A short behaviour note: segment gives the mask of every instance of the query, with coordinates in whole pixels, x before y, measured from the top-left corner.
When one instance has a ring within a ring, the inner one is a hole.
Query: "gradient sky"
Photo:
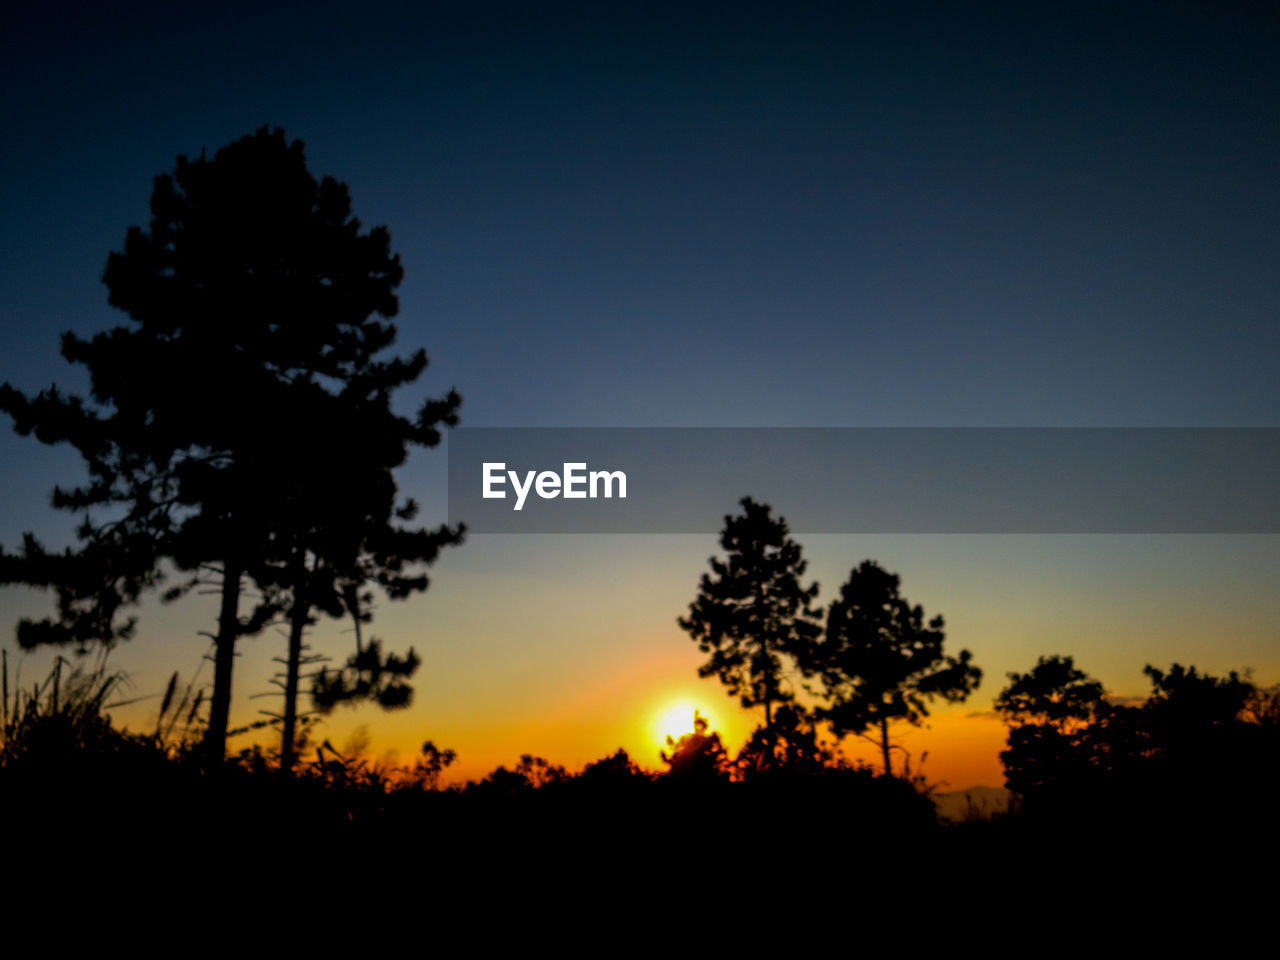
[[[420,3],[411,14],[377,5],[221,5],[217,18],[189,6],[133,4],[128,11],[49,6],[11,13],[0,41],[3,135],[0,139],[0,376],[25,389],[85,383],[56,353],[61,330],[89,333],[125,320],[107,305],[100,274],[129,225],[146,222],[152,177],[267,123],[305,141],[311,171],[345,180],[363,223],[387,225],[404,263],[399,346],[428,348],[433,364],[404,405],[457,385],[465,424],[487,426],[1280,426],[1280,62],[1280,22],[1267,4],[1003,4],[969,12],[957,4],[513,4]],[[440,560],[426,596],[379,608],[373,633],[425,655],[415,707],[394,717],[368,709],[336,715],[326,733],[338,741],[367,723],[376,749],[411,751],[426,737],[458,749],[471,776],[530,751],[573,766],[623,746],[656,765],[655,714],[680,701],[703,708],[736,748],[751,724],[712,682],[695,678],[700,654],[678,627],[716,540],[697,536],[476,536]],[[813,537],[802,540],[827,602],[856,562],[870,556],[902,575],[905,595],[948,618],[950,643],[970,648],[989,677],[972,701],[904,741],[932,777],[959,786],[998,782],[999,725],[981,717],[1008,670],[1026,670],[1040,653],[1068,652],[1121,696],[1143,693],[1142,664],[1182,660],[1215,671],[1252,666],[1264,681],[1280,680],[1280,542],[1272,536]],[[27,528],[61,544],[71,524],[47,507],[51,485],[76,479],[76,457],[3,432],[0,436],[0,542],[11,546]],[[114,656],[140,696],[158,694],[170,670],[194,671],[213,612],[208,597],[168,608],[147,604],[139,638]],[[237,713],[251,717],[283,641],[268,633],[248,642],[237,666]],[[400,473],[401,487],[443,517],[444,451],[420,454]],[[47,611],[47,599],[15,588],[0,592],[0,622]],[[340,625],[321,626],[315,645],[340,656],[349,642]],[[49,659],[39,654],[23,666],[32,677]],[[785,490],[765,497],[786,516]]]

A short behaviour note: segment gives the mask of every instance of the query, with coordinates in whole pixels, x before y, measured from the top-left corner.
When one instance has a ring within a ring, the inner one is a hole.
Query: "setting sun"
[[[653,732],[658,742],[664,746],[668,737],[678,740],[682,735],[693,732],[695,713],[699,713],[706,718],[706,713],[698,708],[690,701],[683,700],[666,705],[654,718]]]

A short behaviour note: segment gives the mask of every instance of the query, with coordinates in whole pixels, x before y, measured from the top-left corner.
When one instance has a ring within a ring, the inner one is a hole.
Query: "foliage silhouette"
[[[322,670],[314,677],[312,692],[313,701],[318,709],[326,713],[339,703],[367,700],[376,702],[384,708],[391,709],[407,706],[411,701],[412,689],[404,680],[415,673],[421,662],[412,648],[403,657],[392,653],[383,654],[380,641],[374,638],[348,659],[343,670]]]
[[[408,526],[419,510],[412,500],[398,502],[392,471],[404,462],[411,446],[434,447],[441,438],[438,426],[456,424],[457,393],[442,401],[428,401],[415,422],[395,414],[389,407],[393,391],[417,378],[426,364],[421,350],[410,362],[379,363],[370,358],[358,376],[349,379],[336,397],[317,397],[317,412],[324,403],[331,407],[330,416],[310,423],[315,432],[290,462],[297,475],[282,510],[276,514],[277,552],[287,555],[263,580],[288,597],[289,643],[284,683],[285,705],[282,720],[282,766],[289,769],[303,659],[303,634],[315,609],[333,616],[350,615],[355,623],[356,648],[341,671],[322,670],[314,677],[312,698],[322,712],[343,701],[370,700],[389,710],[409,705],[413,691],[407,681],[421,663],[412,649],[402,656],[383,651],[380,641],[362,642],[361,625],[369,620],[373,596],[366,585],[377,584],[391,600],[404,599],[428,588],[426,571],[444,547],[462,542],[463,527],[416,528]],[[343,439],[337,452],[324,436],[333,430]]]
[[[1014,674],[995,703],[1010,725],[1006,750],[1001,753],[1007,784],[1028,814],[1044,818],[1122,824],[1134,820],[1186,829],[1188,820],[1258,823],[1276,787],[1280,760],[1280,718],[1257,706],[1268,701],[1251,682],[1234,673],[1220,679],[1174,663],[1167,672],[1149,665],[1143,669],[1152,684],[1152,694],[1138,706],[1108,701],[1100,684],[1075,667],[1071,657],[1042,657],[1028,675]]]
[[[440,789],[442,777],[445,770],[457,761],[457,753],[453,749],[439,749],[432,740],[426,740],[422,746],[420,756],[414,766],[411,779],[420,788],[433,791]]]
[[[1223,679],[1198,673],[1194,666],[1186,668],[1175,662],[1167,672],[1146,664],[1143,671],[1152,684],[1152,693],[1144,705],[1143,712],[1151,749],[1167,753],[1195,750],[1205,737],[1213,732],[1236,724],[1250,702],[1256,699],[1257,691],[1254,685],[1233,672]]]
[[[23,619],[17,624],[16,637],[21,648],[28,649],[44,645],[74,645],[78,653],[84,654],[94,645],[107,650],[119,642],[131,639],[136,629],[137,617],[118,618],[121,611],[136,602],[144,590],[158,583],[156,540],[123,522],[94,529],[86,520],[76,531],[85,540],[80,549],[49,553],[31,533],[25,534],[20,552],[12,555],[0,548],[0,583],[18,583],[56,591],[57,617],[38,620]],[[0,387],[0,407],[9,400],[7,385]],[[55,490],[54,505],[64,505],[64,494]]]
[[[778,708],[773,731],[758,726],[741,750],[735,762],[738,776],[744,779],[770,775],[807,776],[816,775],[838,765],[837,756],[831,748],[821,742],[813,719],[804,711],[792,703]]]
[[[17,686],[11,693],[7,651],[0,651],[4,659],[0,671],[0,761],[7,765],[33,758],[50,767],[76,753],[122,742],[123,738],[110,724],[110,719],[103,712],[109,698],[118,692],[127,679],[121,672],[107,670],[105,652],[101,652],[92,664],[71,664],[62,657],[56,657],[47,677],[27,691]]]
[[[118,614],[158,580],[162,557],[197,575],[166,595],[171,599],[194,587],[206,571],[221,577],[207,743],[210,757],[220,760],[225,751],[235,642],[288,610],[291,627],[285,714],[295,712],[302,635],[312,609],[361,616],[343,600],[367,581],[379,584],[395,599],[426,587],[420,568],[461,537],[462,529],[407,530],[416,505],[397,504],[390,470],[404,461],[408,445],[435,446],[441,425],[456,423],[457,393],[425,403],[413,421],[390,412],[391,391],[416,379],[427,364],[423,350],[407,358],[377,359],[395,338],[396,288],[404,272],[383,227],[362,234],[344,185],[328,176],[318,181],[307,171],[303,145],[265,127],[207,156],[178,158],[175,172],[156,177],[149,228],[130,227],[123,251],[110,254],[104,276],[111,302],[134,322],[86,339],[64,334],[62,355],[90,372],[93,406],[50,388],[31,399],[6,384],[0,390],[0,407],[12,416],[17,431],[49,443],[68,442],[80,452],[90,472],[88,486],[54,493],[55,506],[81,514],[80,549],[52,556],[31,536],[19,554],[0,557],[0,578],[56,588],[59,617],[18,628],[21,643],[109,643],[129,637],[133,622],[116,623]],[[247,618],[238,610],[245,575],[262,587],[264,598]]]
[[[1103,685],[1075,666],[1072,656],[1042,656],[1027,674],[1009,673],[1009,683],[994,700],[994,707],[1010,727],[1007,749],[1001,754],[1008,788],[1019,797],[1030,797],[1053,783],[1083,782],[1101,761],[1096,725],[1108,722],[1117,729],[1125,715],[1123,708],[1113,709],[1107,701]]]
[[[553,763],[544,758],[523,753],[515,771],[525,778],[535,789],[544,787],[550,784],[562,782],[567,779],[568,773],[564,767]]]
[[[1055,656],[1039,658],[1034,668],[1026,674],[1009,673],[1010,682],[994,700],[994,707],[1008,722],[1019,726],[1029,723],[1047,724],[1062,732],[1094,720],[1105,701],[1103,685],[1075,667],[1073,657]]]
[[[668,776],[686,780],[709,781],[728,780],[731,770],[731,764],[718,732],[708,732],[708,720],[695,710],[693,731],[682,735],[677,739],[669,735],[666,740],[667,750],[659,752],[661,759],[668,767]]]
[[[867,559],[854,569],[830,608],[822,642],[810,648],[810,659],[802,662],[802,668],[821,677],[824,706],[817,711],[838,736],[876,730],[886,777],[892,773],[890,754],[890,724],[898,720],[918,726],[927,715],[930,701],[962,702],[979,685],[982,675],[967,649],[954,656],[943,654],[944,620],[939,614],[926,623],[922,606],[909,604],[900,594],[900,578]]]
[[[634,760],[630,756],[625,749],[620,748],[613,754],[587,764],[577,778],[585,782],[601,785],[633,784],[637,782],[649,782],[649,778]]]
[[[785,519],[772,517],[771,508],[746,497],[740,501],[743,511],[739,516],[726,516],[719,542],[727,557],[710,559],[712,574],[704,574],[688,615],[677,622],[710,658],[698,669],[701,677],[716,676],[746,708],[764,707],[765,730],[773,732],[775,705],[793,702],[795,692],[783,685],[789,664],[806,663],[820,632],[820,613],[809,606],[819,591],[816,582],[805,588],[800,582],[807,566],[799,545],[791,539]]]

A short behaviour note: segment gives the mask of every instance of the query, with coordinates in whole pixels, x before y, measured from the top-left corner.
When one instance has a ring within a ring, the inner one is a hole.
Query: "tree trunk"
[[[773,729],[773,719],[772,704],[776,687],[775,678],[767,672],[764,677],[764,703],[766,715],[766,722],[765,727],[767,732],[771,737]],[[763,636],[760,640],[761,663],[767,671],[770,662],[768,653],[769,647],[767,640]],[[758,586],[756,599],[757,605],[763,605],[763,596]]]
[[[307,599],[305,559],[299,565],[295,578],[295,596],[290,615],[290,632],[286,671],[285,704],[282,724],[281,769],[286,775],[290,773],[295,757],[298,691],[304,631],[309,613],[309,603]]]
[[[235,649],[238,632],[238,606],[241,570],[238,563],[228,560],[224,564],[218,631],[215,643],[215,668],[213,689],[211,697],[209,724],[205,740],[206,757],[215,765],[220,765],[225,758]]]
[[[891,771],[890,754],[890,745],[887,719],[882,716],[880,720],[881,736],[881,744],[884,768],[884,776],[888,777],[892,775]]]

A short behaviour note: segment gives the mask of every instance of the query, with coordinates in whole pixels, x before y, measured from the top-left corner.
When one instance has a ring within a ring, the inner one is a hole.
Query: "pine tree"
[[[821,677],[826,704],[818,712],[838,736],[876,731],[873,738],[881,748],[885,776],[891,775],[889,726],[897,720],[919,725],[928,714],[928,705],[934,699],[961,703],[979,685],[982,675],[966,649],[957,656],[944,655],[944,619],[939,615],[926,621],[922,606],[912,606],[900,593],[900,578],[867,559],[855,568],[828,611],[826,630],[822,642],[812,648],[815,657],[805,665]]]
[[[728,553],[725,559],[710,558],[712,574],[704,574],[688,615],[677,622],[710,658],[698,671],[701,677],[717,676],[745,708],[764,707],[766,731],[773,728],[775,706],[793,701],[795,692],[784,683],[788,669],[811,658],[810,648],[820,635],[819,612],[809,606],[818,593],[818,585],[802,586],[801,581],[807,566],[800,547],[790,536],[785,519],[772,517],[771,508],[748,497],[741,499],[742,515],[726,517],[719,544]]]
[[[426,354],[378,359],[395,338],[396,293],[403,271],[384,227],[362,233],[345,186],[329,176],[317,181],[307,169],[303,145],[265,127],[219,150],[214,157],[178,158],[175,172],[156,178],[149,229],[130,228],[122,251],[110,254],[104,278],[111,302],[133,321],[87,340],[65,334],[62,355],[90,371],[93,405],[50,389],[31,399],[7,386],[0,388],[0,407],[13,415],[17,429],[47,442],[71,442],[87,461],[91,484],[55,495],[55,505],[82,513],[81,550],[57,560],[76,580],[47,573],[51,559],[32,538],[21,556],[7,558],[2,572],[11,579],[59,580],[60,618],[44,627],[27,626],[27,637],[84,642],[93,623],[102,640],[126,635],[111,619],[156,580],[161,557],[188,571],[216,571],[221,581],[207,748],[214,761],[224,757],[236,641],[286,610],[292,623],[305,623],[313,606],[340,614],[344,607],[327,584],[379,581],[393,597],[425,588],[425,573],[405,573],[405,565],[434,559],[434,550],[461,537],[461,530],[411,531],[391,523],[412,518],[413,504],[397,504],[391,469],[403,462],[409,444],[437,444],[439,425],[456,423],[457,393],[426,403],[413,421],[390,414],[391,391],[414,380],[426,366]],[[152,546],[127,552],[113,569],[98,572],[106,588],[94,594],[88,572],[112,540]],[[262,587],[265,599],[245,618],[239,608],[245,577]],[[195,584],[196,577],[169,593],[174,597]]]

